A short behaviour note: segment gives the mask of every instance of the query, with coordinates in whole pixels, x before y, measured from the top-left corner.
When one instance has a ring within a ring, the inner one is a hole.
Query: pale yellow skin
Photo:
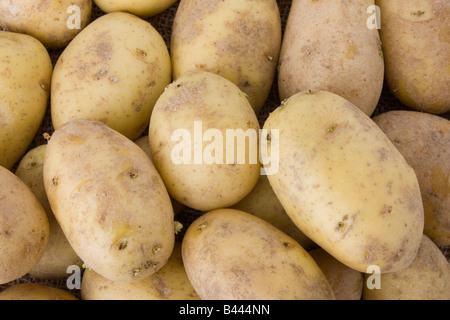
[[[248,129],[255,130],[259,136],[259,122],[249,102],[239,88],[229,81],[213,73],[202,71],[194,71],[186,74],[173,83],[163,94],[158,101],[151,118],[149,133],[150,147],[154,162],[165,183],[169,192],[174,199],[191,208],[201,211],[207,211],[232,206],[241,200],[253,189],[259,178],[261,166],[257,157],[255,164],[251,164],[249,157],[250,151],[250,144],[246,142],[245,151],[246,157],[245,164],[234,163],[226,164],[226,140],[223,144],[223,160],[209,165],[206,160],[199,164],[195,164],[194,154],[195,132],[195,121],[202,121],[203,133],[210,129],[216,129],[220,131],[225,141],[226,139],[226,130],[242,129],[245,133]],[[172,135],[178,129],[186,129],[191,135],[191,164],[174,164],[172,153],[182,141],[172,141]],[[213,142],[203,141],[203,154],[209,155],[207,147]]]
[[[335,300],[332,289],[324,275],[312,258],[296,241],[265,221],[251,214],[239,210],[229,209],[219,209],[207,213],[196,220],[189,227],[182,242],[182,255],[187,274],[194,288],[202,300]]]
[[[21,160],[15,172],[15,173],[30,189],[39,201],[45,210],[49,221],[50,231],[49,242],[45,252],[39,263],[30,270],[29,274],[34,277],[40,279],[60,279],[68,276],[67,269],[69,266],[76,265],[80,267],[83,265],[83,261],[78,257],[65,236],[54,215],[51,209],[45,190],[43,178],[43,172],[44,158],[47,145],[42,145],[29,150]]]
[[[253,189],[244,199],[234,206],[232,208],[250,213],[270,223],[285,233],[293,238],[306,250],[310,250],[315,244],[301,232],[299,228],[295,225],[284,209],[273,191],[267,176],[261,175],[256,185]]]
[[[5,300],[26,301],[46,301],[63,300],[67,301],[71,300],[74,301],[79,300],[74,295],[67,291],[58,288],[45,285],[37,283],[20,283],[22,284],[17,284],[10,287],[0,293],[0,300],[7,301]]]
[[[341,0],[335,1],[293,0],[289,15],[283,40],[280,58],[280,71],[278,77],[278,86],[281,100],[284,100],[299,92],[310,90],[326,90],[342,96],[354,104],[370,117],[375,110],[382,92],[384,81],[384,63],[381,51],[381,44],[377,28],[372,30],[367,27],[367,20],[371,17],[367,12],[368,7],[374,4],[374,0]]]
[[[296,94],[270,115],[264,127],[268,130],[279,129],[280,168],[278,173],[268,177],[276,195],[291,218],[304,234],[342,263],[355,270],[365,273],[371,265],[378,265],[383,273],[394,272],[404,269],[411,264],[419,247],[424,226],[424,211],[418,182],[414,171],[378,126],[358,108],[343,98],[330,92],[319,91],[314,93],[304,92]]]
[[[177,242],[175,245],[174,250],[170,258],[163,268],[156,273],[136,283],[123,283],[110,281],[99,275],[90,269],[86,269],[83,276],[81,291],[81,296],[82,300],[198,300],[200,299],[191,285],[184,268],[181,253],[181,244]]]
[[[44,161],[44,183],[50,204],[56,218],[73,249],[87,266],[109,280],[127,282],[136,282],[156,272],[166,263],[172,252],[174,243],[174,215],[169,196],[159,175],[149,158],[136,144],[100,122],[93,120],[80,119],[71,121],[58,130],[54,132],[48,144]]]
[[[43,255],[47,247],[49,240],[49,223],[44,209],[30,189],[15,175],[10,171],[0,166],[0,278],[0,285],[20,278],[29,272],[39,261]]]
[[[99,8],[108,13],[122,11],[131,13],[138,16],[142,18],[146,18],[157,15],[167,9],[174,4],[178,0],[93,0]]]
[[[438,247],[425,235],[424,235],[417,255],[410,267],[400,272],[389,274],[382,274],[380,278],[381,290],[370,290],[365,284],[363,294],[363,300],[441,300],[446,301],[450,300],[450,265],[446,258]],[[370,281],[370,275],[366,275],[366,281]]]
[[[6,0],[0,2],[0,25],[7,31],[22,33],[27,34],[39,40],[45,46],[52,49],[65,47],[90,21],[92,8],[92,0],[61,0],[57,1],[47,0]],[[70,6],[76,5],[79,9],[79,15],[75,18],[74,14],[78,15]],[[71,26],[75,22],[74,18],[79,19],[79,25]]]
[[[171,39],[171,53],[174,79],[177,79],[188,71],[197,70],[203,70],[215,73],[231,81],[246,93],[256,113],[259,113],[267,99],[275,77],[281,44],[281,20],[278,6],[275,0],[252,1],[248,0],[212,0],[208,1],[198,0],[181,0],[174,21]]]
[[[435,114],[442,114],[450,111],[450,23],[448,17],[450,13],[450,2],[446,0],[413,0],[409,1],[395,0],[376,0],[377,4],[382,9],[380,34],[383,44],[386,67],[386,80],[393,94],[405,105],[415,110]]]
[[[364,283],[364,277],[363,273],[354,270],[344,265],[329,254],[324,249],[319,248],[308,252],[321,269],[333,289],[336,300],[347,301],[352,301],[361,300]]]
[[[147,22],[131,14],[119,12],[107,14],[97,19],[85,28],[66,48],[56,63],[52,81],[52,118],[53,126],[57,129],[66,122],[72,119],[86,118],[101,121],[132,140],[139,138],[147,127],[154,104],[171,80],[171,69],[170,58],[166,44],[160,34]]]
[[[402,154],[415,171],[420,185],[424,205],[425,219],[425,226],[424,233],[437,245],[442,247],[450,246],[450,132],[450,121],[439,116],[415,111],[392,111],[379,115],[373,119],[376,123],[390,139],[396,147]]]
[[[37,40],[27,35],[8,32],[0,32],[0,160],[0,165],[10,170],[20,160],[33,140],[38,130],[46,112],[50,89],[50,85],[53,67],[49,54],[43,45]]]

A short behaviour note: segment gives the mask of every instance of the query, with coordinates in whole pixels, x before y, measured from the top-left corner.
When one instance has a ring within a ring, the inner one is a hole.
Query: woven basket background
[[[178,6],[178,2],[157,16],[146,19],[161,34],[170,50],[170,39],[173,21]],[[66,284],[67,279],[53,280],[47,280],[35,279],[28,274],[21,278],[6,284],[0,285],[0,292],[5,289],[13,285],[20,283],[27,283],[31,282],[40,283],[66,290],[80,298],[80,294],[79,290],[68,290]],[[381,97],[373,116],[392,110],[410,110],[396,99],[391,93],[386,84]],[[277,82],[275,78],[271,92],[259,116],[261,127],[271,112],[280,105],[278,93]],[[46,133],[52,134],[53,130],[50,113],[50,107],[48,107],[46,115],[39,131],[29,149],[48,143],[42,134]],[[201,213],[195,211],[189,208],[185,208],[183,212],[177,216],[177,220],[183,224],[185,230],[193,220],[195,220]],[[283,33],[286,24],[292,0],[277,0],[279,7],[282,21]],[[104,14],[93,2],[93,8],[91,22]],[[57,50],[48,50],[54,65],[63,49]],[[450,247],[440,249],[450,262]],[[450,120],[450,113],[442,116]],[[177,241],[181,240],[183,233],[178,236]]]

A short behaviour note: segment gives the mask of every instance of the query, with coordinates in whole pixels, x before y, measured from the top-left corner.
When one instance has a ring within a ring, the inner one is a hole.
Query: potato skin
[[[420,185],[425,214],[425,226],[424,233],[437,245],[442,247],[450,245],[450,161],[450,121],[439,116],[415,111],[390,111],[373,118],[374,122],[379,126],[405,158],[415,171]]]
[[[200,299],[190,283],[185,271],[181,254],[181,243],[176,242],[172,255],[164,267],[154,274],[136,283],[127,283],[115,282],[108,280],[89,269],[85,270],[83,277],[81,292],[82,300],[198,300]]]
[[[48,144],[44,161],[44,183],[51,207],[61,227],[74,250],[88,266],[104,277],[113,281],[135,282],[158,271],[167,261],[172,252],[174,243],[174,230],[173,211],[169,196],[159,175],[149,158],[135,143],[99,121],[83,119],[78,119],[70,121],[54,132]]]
[[[10,171],[0,166],[0,285],[18,279],[28,273],[39,261],[43,255],[47,247],[49,239],[49,223],[45,212],[42,206],[28,187],[15,175]]]
[[[229,209],[218,209],[205,214],[192,223],[189,227],[183,239],[182,248],[183,261],[190,281],[202,300],[335,300],[331,287],[320,269],[308,253],[294,240],[270,224],[255,216],[239,210]]]
[[[103,11],[108,13],[122,11],[131,13],[138,16],[142,18],[147,18],[158,14],[162,12],[167,9],[178,0],[113,0],[115,1],[107,0],[94,0],[97,6]]]
[[[403,157],[377,125],[358,108],[345,99],[330,92],[318,91],[297,93],[270,115],[264,126],[268,131],[279,129],[280,168],[278,173],[268,177],[275,193],[290,217],[306,236],[341,262],[353,269],[364,273],[371,265],[378,265],[383,273],[399,271],[411,265],[420,244],[424,226],[424,214],[419,185],[415,173]]]
[[[206,2],[202,0],[181,0],[175,18],[171,38],[171,53],[173,69],[173,76],[175,80],[187,72],[195,70],[203,70],[217,74],[231,81],[247,94],[250,102],[256,113],[259,113],[267,99],[275,77],[281,44],[281,19],[279,10],[276,0],[253,1],[249,0],[211,0]]]
[[[0,24],[7,31],[22,33],[27,34],[39,40],[45,47],[53,49],[65,47],[90,21],[92,8],[92,0],[65,0],[53,1],[31,0],[22,0],[18,1],[0,1]],[[68,19],[71,23],[71,16],[76,12],[72,10],[66,12],[73,4],[79,8],[80,27],[68,28]]]
[[[35,266],[27,273],[31,276],[40,279],[61,279],[67,277],[67,268],[73,265],[82,266],[83,262],[74,251],[64,234],[55,217],[51,209],[45,190],[43,178],[43,172],[44,158],[47,145],[42,145],[29,150],[21,160],[16,170],[15,174],[24,182],[37,198],[43,207],[47,215],[50,229],[49,242],[44,254],[36,266]]]
[[[36,39],[27,35],[3,31],[0,34],[0,91],[0,165],[10,170],[24,154],[36,135],[45,114],[49,97],[52,72],[53,68],[49,54],[43,45]]]
[[[446,301],[450,300],[450,266],[446,258],[438,247],[424,234],[418,253],[412,264],[406,269],[400,272],[389,274],[381,274],[380,283],[382,289],[376,290],[371,290],[364,286],[363,297],[364,300],[442,300]],[[366,275],[366,280],[368,280],[369,275]]]
[[[386,66],[386,80],[391,91],[403,104],[415,110],[435,114],[442,114],[450,111],[450,24],[447,19],[450,14],[450,3],[446,0],[414,0],[406,2],[399,0],[376,0],[377,4],[382,11],[380,35],[382,41]]]
[[[148,22],[128,13],[117,12],[104,15],[94,21],[83,30],[65,49],[59,58],[55,66],[52,82],[51,100],[52,122],[55,129],[59,128],[66,122],[72,119],[91,119],[104,122],[110,127],[132,140],[138,139],[147,128],[154,104],[171,80],[171,68],[169,52],[163,38]]]
[[[259,178],[261,167],[258,156],[253,165],[247,158],[244,164],[237,163],[227,164],[226,158],[227,150],[225,141],[223,143],[223,158],[210,164],[205,157],[200,164],[196,164],[193,153],[184,152],[191,158],[189,163],[183,161],[180,165],[174,162],[173,154],[183,142],[190,145],[192,152],[195,147],[196,133],[195,124],[201,122],[203,135],[210,129],[219,130],[224,141],[228,130],[253,130],[259,135],[259,122],[250,104],[238,87],[229,81],[213,73],[196,70],[188,73],[174,82],[161,96],[157,102],[151,117],[149,132],[150,148],[154,163],[164,181],[171,196],[177,201],[188,207],[201,211],[207,211],[232,206],[244,198],[255,186]],[[184,137],[178,141],[174,141],[174,135],[179,130],[185,130],[189,133],[191,141]],[[202,155],[206,153],[207,148],[212,142],[205,141],[199,136],[203,148]],[[245,155],[250,155],[250,145],[246,142]]]
[[[299,92],[310,90],[314,91],[325,90],[335,93],[347,99],[369,116],[375,111],[382,92],[384,81],[384,61],[380,55],[381,45],[378,30],[372,30],[367,27],[367,9],[374,4],[374,0],[349,0],[328,1],[294,0],[291,7],[282,44],[280,59],[280,69],[278,80],[280,99],[284,100]]]
[[[74,295],[67,291],[54,287],[42,284],[36,283],[20,283],[22,284],[17,284],[10,287],[0,293],[0,300],[6,301],[7,300],[28,301],[47,300],[45,301],[58,300],[74,301],[79,300]]]

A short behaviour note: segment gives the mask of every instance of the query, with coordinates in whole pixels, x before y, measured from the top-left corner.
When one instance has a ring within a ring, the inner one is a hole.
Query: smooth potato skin
[[[17,284],[10,287],[0,293],[0,300],[7,301],[5,300],[27,301],[31,301],[44,300],[48,301],[59,300],[74,301],[79,300],[74,295],[67,291],[58,288],[45,285],[37,283],[20,283],[22,284]]]
[[[67,268],[73,265],[82,266],[83,262],[74,251],[64,234],[55,217],[51,209],[45,190],[43,178],[43,172],[44,158],[47,145],[46,144],[34,148],[27,152],[20,162],[15,173],[30,189],[42,205],[47,215],[50,229],[49,242],[45,253],[36,266],[27,273],[37,279],[61,279],[67,277]]]
[[[400,0],[377,0],[376,2],[382,13],[380,34],[383,46],[386,68],[386,80],[391,91],[401,102],[413,110],[435,114],[443,114],[450,111],[450,24],[448,20],[450,13],[450,3],[445,0],[414,0],[405,2]]]
[[[103,11],[108,13],[122,11],[131,13],[138,16],[142,18],[147,18],[158,14],[162,12],[167,9],[178,0],[94,0],[97,6]]]
[[[400,153],[376,124],[358,108],[343,98],[330,92],[320,91],[316,92],[303,92],[295,95],[271,114],[263,127],[268,130],[279,129],[280,171],[268,177],[275,193],[290,217],[306,236],[341,262],[357,271],[366,272],[369,266],[378,265],[383,273],[399,271],[411,265],[420,244],[424,226],[424,214],[419,185],[415,173]]]
[[[215,73],[231,81],[247,94],[248,98],[256,113],[259,113],[266,101],[274,80],[281,46],[281,18],[276,0],[263,0],[259,1],[243,0],[181,0],[175,18],[171,38],[171,53],[173,69],[173,76],[175,80],[187,72],[195,70],[202,70]]]
[[[18,1],[0,1],[0,25],[8,31],[27,34],[39,40],[45,47],[53,49],[61,48],[65,46],[90,22],[92,7],[92,0],[61,0],[57,1],[27,0],[22,0]],[[66,21],[72,22],[70,17],[76,12],[71,10],[67,12],[69,7],[74,5],[79,8],[80,26],[70,29]]]
[[[420,185],[425,214],[425,226],[424,233],[437,245],[442,247],[450,246],[450,160],[450,121],[437,115],[414,111],[390,111],[373,118],[374,122],[379,126],[405,158],[415,171]]]
[[[36,39],[27,35],[3,31],[0,34],[0,157],[0,165],[10,170],[24,154],[36,135],[45,114],[49,97],[51,80],[53,67],[50,57],[44,46]]]
[[[174,230],[173,211],[169,196],[158,173],[147,155],[132,141],[98,121],[81,119],[69,122],[54,132],[47,146],[44,163],[44,183],[51,207],[71,246],[88,267],[112,281],[135,282],[158,271],[167,261],[172,253],[174,242]]]
[[[446,301],[450,300],[450,265],[446,258],[438,247],[424,234],[418,253],[412,264],[406,269],[400,272],[389,274],[382,274],[380,280],[381,289],[377,290],[371,290],[364,286],[363,297],[364,300],[441,300]],[[367,280],[369,275],[365,275]]]
[[[335,300],[334,295],[328,282],[320,269],[308,253],[294,240],[270,224],[255,216],[239,210],[229,209],[218,209],[205,214],[192,223],[189,227],[183,239],[182,248],[183,261],[190,281],[202,300]]]
[[[374,0],[341,0],[335,1],[293,0],[289,15],[280,55],[280,71],[278,77],[278,83],[280,99],[284,100],[299,92],[325,90],[335,93],[347,99],[363,111],[368,116],[372,115],[376,108],[382,92],[384,81],[384,63],[381,53],[381,45],[378,30],[370,30],[367,26],[367,20],[370,16],[366,13],[369,6],[374,5]]]
[[[49,240],[49,223],[44,209],[30,189],[15,175],[5,168],[0,166],[0,284],[6,283],[18,279],[28,273],[39,261],[43,255],[47,247]]]
[[[101,16],[90,24],[68,45],[60,56],[55,66],[52,82],[51,99],[52,122],[55,129],[59,128],[65,123],[73,119],[91,119],[100,121],[132,140],[139,138],[146,129],[155,103],[171,80],[171,64],[168,49],[162,37],[151,24],[129,13],[117,12]]]

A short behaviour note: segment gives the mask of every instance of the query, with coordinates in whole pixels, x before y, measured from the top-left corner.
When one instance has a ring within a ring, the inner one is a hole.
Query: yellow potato
[[[283,40],[280,58],[280,70],[278,78],[278,84],[281,100],[285,100],[298,92],[324,90],[329,91],[344,97],[370,116],[375,110],[382,92],[384,81],[384,64],[378,30],[368,28],[367,23],[370,16],[367,12],[370,6],[375,4],[374,0],[347,0],[327,1],[293,0],[289,15]]]
[[[321,269],[333,289],[336,300],[361,300],[364,283],[364,274],[348,267],[338,261],[321,248],[310,251],[309,253]]]
[[[6,283],[18,279],[28,273],[39,261],[43,255],[47,247],[49,239],[49,223],[44,209],[30,189],[15,175],[10,171],[0,166],[0,284]]]
[[[261,167],[258,154],[259,122],[250,104],[238,87],[229,81],[213,73],[202,71],[194,71],[186,74],[173,83],[162,95],[155,106],[151,119],[149,132],[150,148],[155,165],[162,177],[169,192],[174,199],[191,208],[201,211],[205,211],[232,206],[244,198],[255,186],[259,177]],[[243,135],[248,133],[249,138],[244,141]]]
[[[175,80],[190,71],[201,70],[215,73],[231,81],[247,94],[248,98],[256,113],[259,113],[267,99],[275,77],[281,44],[281,20],[278,6],[275,0],[256,1],[248,0],[181,0],[174,21],[171,38],[171,53],[173,69],[173,76]]]
[[[199,300],[198,296],[190,283],[185,271],[181,254],[181,244],[177,242],[175,245],[174,250],[170,258],[164,267],[154,274],[136,283],[123,283],[110,281],[99,275],[92,270],[88,269],[84,272],[81,290],[81,294],[82,300]]]
[[[266,175],[261,175],[257,184],[249,194],[244,199],[234,206],[232,208],[250,213],[270,223],[282,231],[296,240],[305,250],[309,250],[313,247],[314,243],[302,233],[298,227],[293,222],[287,214],[273,191],[273,190]]]
[[[171,63],[167,47],[162,37],[148,22],[128,13],[117,12],[104,15],[87,26],[65,49],[56,63],[52,81],[51,100],[51,106],[53,126],[57,129],[70,120],[83,118],[101,121],[105,123],[110,127],[132,140],[137,139],[146,130],[154,104],[171,80]]]
[[[441,300],[446,301],[450,300],[450,266],[446,258],[437,246],[425,235],[424,235],[417,255],[410,267],[402,271],[389,274],[381,274],[379,281],[380,289],[371,289],[366,285],[364,286],[363,297],[364,300]],[[370,282],[370,275],[366,275],[366,282]]]
[[[360,272],[366,272],[369,267],[377,265],[383,273],[394,272],[407,268],[412,262],[419,247],[424,227],[424,211],[418,181],[414,171],[378,126],[358,108],[344,98],[327,91],[297,93],[271,114],[264,127],[271,135],[279,129],[279,172],[268,177],[275,193],[288,214],[305,235],[342,263]]]
[[[94,0],[97,6],[106,13],[122,11],[131,13],[138,16],[142,18],[146,18],[157,15],[167,9],[178,0]]]
[[[409,1],[395,0],[376,0],[377,5],[381,8],[381,27],[380,34],[383,46],[386,68],[386,80],[391,91],[403,104],[415,110],[435,114],[442,114],[450,111],[450,23],[448,17],[450,13],[450,2],[446,0],[413,0]]]
[[[0,24],[6,31],[17,32],[27,34],[36,38],[45,46],[49,48],[61,48],[65,46],[90,22],[92,7],[92,0],[61,0],[57,1],[39,0],[22,0],[18,1],[0,1]]]
[[[87,266],[109,280],[125,282],[136,282],[154,273],[163,267],[172,253],[174,242],[174,230],[173,211],[169,196],[159,175],[147,155],[132,141],[97,120],[78,119],[70,121],[54,132],[48,144],[44,160],[44,184],[49,202],[57,220],[74,250]]]
[[[30,189],[39,201],[45,210],[49,221],[50,230],[49,241],[47,248],[43,256],[37,265],[32,268],[28,273],[33,277],[41,279],[59,279],[67,277],[67,268],[73,265],[82,266],[83,262],[74,251],[64,234],[55,217],[52,211],[46,195],[43,178],[43,170],[44,158],[47,145],[42,145],[28,151],[20,162],[15,173]]]
[[[425,226],[424,233],[438,246],[450,246],[450,128],[450,121],[439,116],[415,111],[391,111],[373,118],[376,123],[390,139],[414,170],[418,178],[424,205],[425,217]]]
[[[74,300],[72,301],[79,300],[73,294],[69,292],[62,289],[41,284],[37,283],[20,283],[22,284],[17,284],[10,287],[0,293],[0,300],[32,301],[43,300],[53,301],[54,300]]]
[[[33,37],[17,33],[2,31],[0,35],[0,135],[0,165],[10,170],[24,154],[33,140],[38,130],[46,112],[50,89],[50,85],[53,67],[49,54],[43,45]]]

